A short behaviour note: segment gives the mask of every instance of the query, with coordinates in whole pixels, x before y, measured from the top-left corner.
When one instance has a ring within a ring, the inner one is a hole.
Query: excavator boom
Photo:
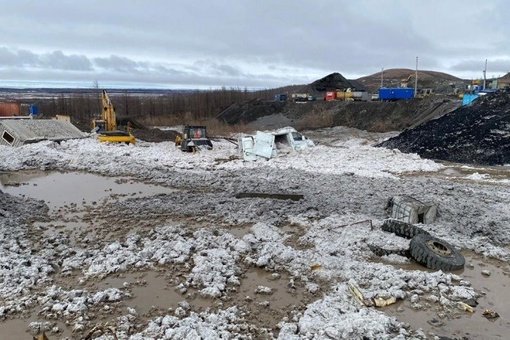
[[[103,111],[102,115],[103,119],[105,122],[105,127],[107,132],[116,131],[117,129],[116,116],[115,109],[109,98],[109,97],[105,90],[103,90],[102,93],[102,101]]]

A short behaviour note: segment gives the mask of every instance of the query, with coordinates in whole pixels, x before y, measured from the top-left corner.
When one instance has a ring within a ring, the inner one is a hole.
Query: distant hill
[[[381,82],[383,83],[383,87],[401,87],[407,85],[407,87],[414,88],[416,76],[416,70],[401,68],[397,69],[390,69],[357,79],[357,81],[365,86],[369,92],[376,93],[381,86]],[[439,93],[446,94],[453,93],[453,88],[464,88],[467,81],[446,73],[433,71],[422,70],[418,70],[417,74],[418,78],[417,84],[419,88],[429,88],[433,89],[435,93]]]
[[[377,93],[381,85],[381,79],[384,87],[405,87],[414,88],[416,75],[415,70],[403,68],[390,69],[356,79],[346,79],[344,76],[337,72],[328,75],[309,84],[297,85],[293,85],[274,89],[274,93],[307,93],[318,97],[323,97],[326,91],[351,88],[353,90],[360,90],[367,91],[371,93]],[[441,94],[454,94],[456,89],[463,90],[470,80],[465,80],[442,72],[423,70],[417,70],[418,79],[417,84],[419,89],[432,89],[434,93]]]

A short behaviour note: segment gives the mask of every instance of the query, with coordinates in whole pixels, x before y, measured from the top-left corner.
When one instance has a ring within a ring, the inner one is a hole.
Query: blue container
[[[462,105],[468,105],[470,104],[480,96],[477,94],[464,94],[462,102]]]
[[[406,100],[414,98],[414,89],[410,88],[380,88],[379,91],[379,100],[386,101]]]
[[[278,102],[282,102],[287,101],[287,94],[276,94],[275,93],[274,100]]]
[[[38,106],[34,105],[30,105],[29,110],[30,115],[35,116],[39,115],[38,114]]]

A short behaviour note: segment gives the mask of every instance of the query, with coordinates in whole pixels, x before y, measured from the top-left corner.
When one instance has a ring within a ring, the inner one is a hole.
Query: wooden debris
[[[497,312],[487,309],[485,309],[482,315],[488,319],[494,319],[499,317],[499,314]]]
[[[365,306],[366,306],[364,302],[364,298],[356,282],[352,279],[350,280],[349,280],[348,284],[350,292],[351,292],[360,305]]]
[[[313,271],[317,271],[322,269],[322,265],[318,264],[315,264],[311,265],[311,270]]]
[[[85,337],[84,339],[87,340],[93,339],[94,334],[97,333],[103,335],[107,333],[111,333],[113,336],[114,340],[118,340],[116,333],[116,329],[114,327],[108,326],[106,323],[103,327],[103,325],[98,325],[91,329]]]
[[[287,200],[287,199],[291,200],[296,201],[300,200],[304,198],[304,195],[298,194],[272,194],[268,193],[246,192],[242,192],[244,193],[239,193],[235,195],[235,198],[259,198],[276,199]]]
[[[349,289],[360,305],[368,307],[373,307],[371,306],[380,307],[384,307],[396,303],[396,298],[392,296],[386,299],[378,297],[369,299],[365,299],[359,287],[355,281],[352,278],[348,283]]]
[[[43,332],[37,335],[38,336],[33,337],[33,340],[49,340],[45,333],[46,332]]]
[[[459,309],[472,313],[475,311],[473,307],[463,302],[458,302],[457,306],[458,306]]]

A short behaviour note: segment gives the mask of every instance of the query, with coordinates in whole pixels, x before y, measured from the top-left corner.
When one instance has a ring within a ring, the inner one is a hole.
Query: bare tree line
[[[234,88],[228,89],[222,88],[217,90],[173,91],[162,94],[156,91],[152,94],[149,90],[143,94],[137,93],[114,91],[108,95],[116,110],[117,117],[129,118],[139,120],[144,120],[157,117],[190,118],[196,121],[214,118],[231,105],[255,99],[269,100],[273,99],[276,90],[249,91],[245,89]],[[38,101],[39,111],[45,116],[66,115],[70,116],[72,121],[81,128],[86,129],[93,119],[100,118],[101,114],[101,89],[95,89],[86,91],[61,94],[49,99],[42,99]]]

